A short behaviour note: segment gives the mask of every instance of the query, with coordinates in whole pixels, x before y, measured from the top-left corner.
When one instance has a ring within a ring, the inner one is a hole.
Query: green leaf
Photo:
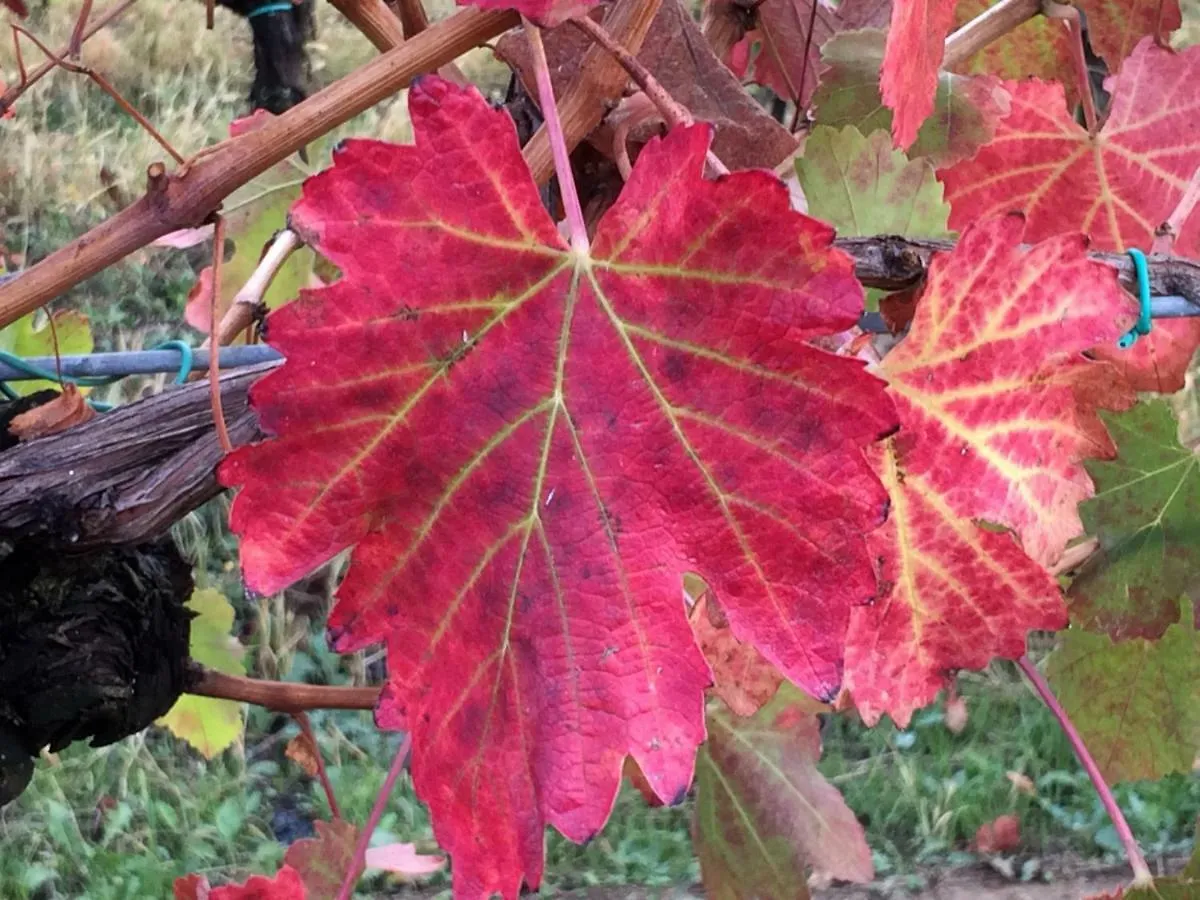
[[[948,221],[950,210],[932,165],[925,159],[910,160],[902,151],[894,149],[888,131],[874,131],[868,137],[851,125],[840,130],[818,125],[807,138],[803,157],[796,160],[797,174],[807,200],[809,214],[835,226],[840,236],[860,236],[882,234],[934,238],[949,236]]]
[[[55,355],[54,339],[50,325],[50,318],[45,312],[39,311],[19,319],[0,331],[0,350],[21,357],[51,357]],[[59,356],[90,354],[94,344],[89,322],[86,316],[77,312],[64,310],[53,314],[54,325],[57,335]],[[56,389],[60,386],[55,382],[43,380],[13,382],[10,386],[20,394],[26,395],[47,389]]]
[[[1136,636],[1156,640],[1179,618],[1179,597],[1200,590],[1200,457],[1179,443],[1178,425],[1167,400],[1143,402],[1123,414],[1103,415],[1120,452],[1117,460],[1086,465],[1096,484],[1096,496],[1080,505],[1080,514],[1086,530],[1100,540],[1099,549],[1072,583],[1069,593],[1072,621],[1089,630],[1106,632],[1118,641]]]
[[[229,747],[236,741],[242,730],[241,704],[231,701],[184,694],[158,723],[191,745],[207,758],[212,758]],[[220,672],[235,675],[245,675],[243,646],[230,633],[234,620],[234,611],[228,600],[217,590],[203,589],[195,592],[186,605],[198,615],[191,623],[189,652],[193,660]]]
[[[1169,627],[1158,642],[1137,638],[1115,643],[1110,636],[1072,628],[1063,634],[1061,646],[1050,656],[1047,674],[1058,696],[1108,781],[1115,782],[1160,778],[1173,772],[1190,772],[1200,740],[1200,635],[1195,631],[1190,603],[1184,603],[1182,621]]]
[[[697,758],[697,801],[693,831],[707,896],[720,900],[796,900],[808,897],[806,867],[846,881],[870,881],[873,876],[872,858],[861,827],[836,788],[829,784],[815,767],[820,755],[820,733],[815,711],[823,708],[785,682],[773,700],[752,717],[739,719],[722,704],[710,706],[707,722],[709,735]]]

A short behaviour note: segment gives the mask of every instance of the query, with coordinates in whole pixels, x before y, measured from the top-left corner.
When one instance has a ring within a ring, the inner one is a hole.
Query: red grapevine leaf
[[[1115,345],[1101,345],[1093,350],[1094,356],[1107,360],[1120,369],[1129,386],[1135,391],[1173,394],[1183,389],[1191,362],[1200,343],[1200,318],[1155,320],[1151,334],[1141,337],[1130,349],[1122,349]]]
[[[684,127],[646,145],[620,198],[600,222],[589,254],[570,251],[543,209],[506,113],[490,109],[478,93],[429,77],[410,91],[415,147],[351,141],[330,170],[309,182],[291,220],[345,276],[271,315],[271,340],[289,362],[254,386],[253,402],[274,441],[236,451],[221,468],[224,483],[243,486],[232,513],[248,585],[274,592],[349,545],[357,549],[330,620],[331,637],[342,652],[386,640],[391,680],[377,714],[381,724],[412,728],[414,786],[430,805],[437,839],[453,858],[456,889],[466,895],[515,892],[540,880],[546,823],[579,841],[600,829],[616,795],[624,756],[632,755],[661,799],[673,800],[686,790],[703,728],[701,700],[710,674],[691,637],[681,597],[682,575],[694,571],[716,591],[733,630],[813,694],[835,693],[849,608],[872,597],[875,585],[862,536],[882,520],[887,498],[858,450],[896,425],[886,393],[860,363],[814,349],[807,340],[853,326],[863,301],[849,258],[831,248],[833,230],[790,210],[786,186],[764,171],[741,172],[710,182],[701,178],[711,129]]]
[[[1009,534],[986,531],[953,511],[938,488],[922,475],[904,471],[904,429],[900,438],[872,449],[875,464],[893,502],[887,524],[868,539],[873,555],[885,561],[881,577],[893,590],[873,605],[853,610],[846,651],[846,686],[864,722],[871,727],[885,712],[902,728],[907,727],[913,711],[932,701],[955,669],[983,669],[996,657],[1017,658],[1025,652],[1027,632],[1034,629],[1056,630],[1067,625],[1066,609],[1054,578],[1025,554]]]
[[[1045,565],[1054,561],[1082,528],[1076,505],[1091,494],[1091,483],[1079,460],[1085,457],[1107,455],[1112,447],[1094,410],[1076,399],[1093,365],[1080,356],[1089,347],[1116,340],[1133,319],[1133,300],[1119,285],[1112,270],[1086,259],[1086,243],[1079,235],[1046,239],[1025,251],[1020,248],[1023,226],[1021,216],[1009,216],[969,226],[952,253],[935,257],[908,336],[885,358],[882,369],[897,404],[905,434],[902,466],[906,472],[922,478],[958,517],[986,520],[1015,530],[1029,556]]]
[[[1141,43],[1109,86],[1113,96],[1109,118],[1094,138],[1068,115],[1061,85],[1032,81],[1007,83],[1013,111],[998,124],[994,139],[971,158],[940,171],[952,211],[950,223],[955,229],[977,219],[1013,211],[1023,211],[1027,218],[1027,240],[1036,241],[1052,235],[1074,232],[1088,233],[1099,249],[1116,250],[1138,247],[1148,250],[1157,227],[1173,212],[1200,160],[1200,97],[1189,87],[1200,78],[1200,47],[1178,52],[1160,48],[1148,39]],[[1195,256],[1200,250],[1198,218],[1190,217],[1177,241],[1176,252]]]
[[[954,22],[955,0],[894,0],[880,80],[883,102],[894,112],[893,135],[896,146],[906,150],[915,140],[920,126],[934,110],[934,97],[944,51],[944,42]]]
[[[1029,240],[1078,231],[1088,233],[1099,249],[1122,250],[1136,246],[1149,251],[1157,227],[1173,213],[1200,161],[1200,102],[1188,86],[1200,77],[1200,47],[1176,53],[1143,40],[1108,87],[1113,95],[1110,116],[1098,135],[1092,138],[1067,114],[1061,86],[1034,81],[1009,83],[1013,112],[997,126],[995,139],[970,160],[940,171],[952,211],[951,226],[1016,209],[1026,214]],[[1129,352],[1102,345],[1097,353],[1120,364],[1140,390],[1180,386],[1192,354],[1200,343],[1200,329],[1192,322],[1158,326]],[[1183,226],[1175,250],[1184,255],[1200,255],[1200,216],[1192,215]]]
[[[1111,72],[1119,72],[1124,61],[1144,38],[1157,36],[1165,39],[1182,25],[1182,15],[1178,0],[1078,0],[1087,16],[1088,39],[1094,50],[1106,63]]]
[[[28,14],[28,10],[24,0],[0,0],[5,7],[20,17],[25,18]]]

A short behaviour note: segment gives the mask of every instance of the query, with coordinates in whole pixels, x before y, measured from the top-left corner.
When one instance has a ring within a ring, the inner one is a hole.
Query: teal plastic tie
[[[294,5],[290,2],[274,2],[267,3],[252,10],[246,16],[247,19],[252,19],[259,16],[292,11]]]
[[[192,346],[181,340],[170,340],[160,344],[153,348],[157,350],[177,350],[181,355],[180,367],[174,380],[174,384],[179,385],[185,384],[192,370],[194,358]]]
[[[35,366],[23,358],[4,351],[0,351],[0,361],[13,367],[32,377],[57,383],[68,383],[83,387],[101,387],[120,381],[124,376],[64,376],[60,379],[57,371]],[[185,384],[194,366],[194,352],[192,347],[183,340],[168,340],[150,349],[159,350],[174,350],[180,353],[180,365],[173,383],[179,385]],[[17,400],[21,395],[5,382],[0,381],[0,395],[10,400]],[[89,399],[89,404],[99,411],[104,412],[109,411],[114,407],[110,404]]]
[[[1129,349],[1135,344],[1139,337],[1149,334],[1152,326],[1151,307],[1151,296],[1147,261],[1143,251],[1132,249],[1127,252],[1134,264],[1137,279],[1140,308],[1139,318],[1133,328],[1119,339],[1118,346],[1122,349]]]

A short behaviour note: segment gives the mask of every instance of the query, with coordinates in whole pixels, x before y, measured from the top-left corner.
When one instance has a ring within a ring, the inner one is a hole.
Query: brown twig
[[[93,0],[84,0],[68,43],[68,56],[72,59],[78,60],[81,54],[84,31],[91,13]]]
[[[519,21],[516,13],[508,10],[487,10],[467,6],[396,49],[382,55],[253,132],[217,144],[185,170],[170,177],[164,191],[154,200],[146,196],[26,270],[18,277],[0,285],[0,327],[7,325],[111,264],[169,232],[201,224],[230,193],[322,135],[407,86],[419,74],[436,69],[470,49],[493,38]]]
[[[0,94],[0,116],[5,113],[23,93],[56,67],[55,59],[66,56],[70,50],[70,44],[65,45],[57,54],[52,55],[50,60],[26,75],[23,65],[20,61],[20,49],[15,28],[13,34],[17,49],[18,60],[21,72],[20,80]],[[125,0],[100,15],[84,33],[81,40],[86,41],[99,31],[117,18],[136,2],[136,0]]]
[[[570,20],[571,24],[584,33],[614,57],[654,104],[670,127],[693,124],[694,118],[688,109],[676,101],[662,86],[648,69],[632,54],[616,41],[602,25],[587,16]]]
[[[405,33],[400,20],[395,17],[382,0],[329,0],[334,7],[375,45],[376,49],[385,52],[402,44],[405,38]]]
[[[90,78],[116,102],[126,114],[133,118],[137,123],[179,163],[183,163],[184,159],[141,113],[136,110],[103,75],[87,66],[68,62],[61,56],[56,57],[42,41],[24,27],[13,24],[13,29],[28,38],[45,54],[52,64],[72,73],[83,74]]]
[[[655,106],[669,127],[693,124],[694,118],[689,110],[673,98],[644,65],[609,34],[603,26],[585,16],[572,19],[571,23],[602,47],[615,58]],[[729,174],[729,168],[709,149],[707,156],[708,163],[717,174]]]
[[[403,27],[405,36],[411,38],[429,27],[429,22],[427,14],[420,0],[398,0],[395,6]]]
[[[221,673],[190,660],[187,666],[188,686],[186,693],[253,704],[281,713],[292,714],[318,709],[339,709],[372,710],[378,702],[380,687],[347,687],[271,681]]]
[[[209,344],[218,346],[217,300],[220,295],[220,281],[224,252],[225,220],[218,213],[215,217],[212,260],[212,287],[209,307],[210,329]],[[228,454],[234,449],[224,417],[219,377],[219,354],[213,351],[210,355],[208,370],[208,376],[212,414],[219,445],[224,453]]]
[[[968,22],[948,36],[946,40],[942,65],[945,69],[952,69],[965,61],[992,42],[1009,33],[1028,20],[1039,14],[1042,8],[1042,0],[1001,0],[980,15]]]

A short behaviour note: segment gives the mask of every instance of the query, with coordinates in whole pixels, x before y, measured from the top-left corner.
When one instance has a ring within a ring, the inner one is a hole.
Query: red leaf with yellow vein
[[[953,228],[989,215],[1016,210],[1026,213],[1028,240],[1075,232],[1088,233],[1099,250],[1150,249],[1157,227],[1174,212],[1192,175],[1200,166],[1200,100],[1191,86],[1200,78],[1200,46],[1176,53],[1144,40],[1109,85],[1113,98],[1109,118],[1095,138],[1074,122],[1067,111],[1061,85],[1032,81],[1009,83],[1013,112],[997,126],[995,138],[972,159],[941,170]],[[1100,354],[1120,364],[1140,390],[1178,390],[1200,336],[1193,322],[1159,325],[1130,351],[1099,347]],[[1175,245],[1176,253],[1200,256],[1200,216],[1192,214],[1182,228]]]
[[[1015,215],[983,221],[965,230],[953,253],[936,255],[908,337],[885,358],[882,368],[902,419],[903,471],[922,480],[922,490],[937,494],[954,515],[1000,524],[1015,531],[1032,559],[1049,565],[1082,529],[1076,506],[1091,494],[1092,484],[1080,463],[1081,458],[1111,454],[1113,449],[1093,404],[1078,399],[1104,369],[1081,356],[1088,347],[1117,340],[1134,318],[1134,302],[1117,282],[1114,270],[1086,258],[1086,242],[1079,235],[1051,238],[1022,250],[1023,218]]]
[[[902,728],[907,727],[913,711],[932,701],[956,669],[984,669],[995,657],[1016,658],[1025,652],[1026,636],[1031,629],[1057,630],[1067,624],[1066,608],[1054,577],[1025,554],[1010,534],[985,530],[955,512],[927,478],[905,469],[906,422],[899,437],[873,449],[871,456],[893,502],[888,522],[868,540],[874,555],[883,562],[882,579],[892,590],[873,605],[853,611],[846,648],[846,687],[866,724],[874,725],[885,712]]]
[[[578,841],[595,835],[611,810],[626,755],[632,756],[664,801],[682,797],[690,781],[709,672],[691,636],[680,591],[684,572],[696,572],[717,593],[733,631],[811,693],[831,698],[841,681],[842,644],[851,608],[876,592],[864,535],[883,520],[887,497],[859,450],[896,426],[883,386],[858,362],[819,351],[807,341],[854,325],[863,303],[849,258],[832,248],[832,229],[790,210],[787,189],[767,172],[747,170],[710,182],[701,178],[711,129],[684,127],[646,145],[621,196],[600,222],[589,253],[569,250],[542,206],[506,113],[490,109],[478,93],[429,77],[409,93],[416,146],[350,141],[329,171],[309,181],[291,221],[345,276],[271,315],[271,338],[288,363],[256,384],[251,399],[273,441],[236,451],[221,468],[224,483],[244,486],[231,512],[249,587],[274,592],[352,544],[355,557],[330,620],[331,637],[342,652],[386,640],[390,682],[376,714],[381,725],[411,728],[415,788],[430,806],[437,839],[453,858],[456,890],[463,896],[516,892],[541,880],[545,824]]]
[[[944,41],[954,22],[955,0],[894,0],[881,74],[881,90],[883,101],[894,113],[892,130],[895,146],[906,150],[913,142],[922,123],[933,112],[935,91],[944,52]]]
[[[1099,249],[1120,250],[1138,246],[1148,251],[1156,229],[1175,210],[1193,173],[1200,167],[1200,95],[1192,88],[1200,77],[1200,46],[1177,53],[1158,47],[1146,38],[1108,85],[1113,96],[1108,120],[1094,138],[1069,116],[1061,85],[1032,80],[1005,84],[1012,96],[1010,114],[998,123],[994,138],[972,158],[939,171],[951,209],[950,227],[957,228],[983,217],[1017,211],[1026,214],[1028,241],[1071,232],[1088,233]],[[1193,214],[1178,237],[1175,251],[1190,256],[1200,252],[1198,220]]]

